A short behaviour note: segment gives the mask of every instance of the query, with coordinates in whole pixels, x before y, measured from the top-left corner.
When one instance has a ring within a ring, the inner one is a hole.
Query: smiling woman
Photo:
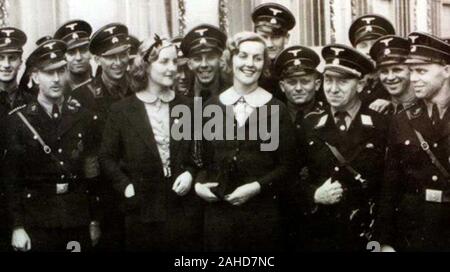
[[[219,124],[217,131],[225,132],[230,119],[234,126],[233,131],[247,135],[257,131],[256,139],[239,139],[239,137],[229,140],[214,139],[203,142],[204,152],[205,171],[200,174],[195,187],[196,194],[205,201],[212,204],[206,206],[204,220],[205,228],[205,246],[207,251],[262,251],[279,250],[281,246],[280,216],[278,206],[279,189],[287,187],[282,183],[291,172],[294,160],[291,155],[294,154],[293,128],[285,106],[268,92],[258,86],[258,82],[269,60],[264,41],[259,35],[251,32],[241,32],[232,37],[227,44],[227,64],[233,68],[233,86],[210,100],[209,105],[216,105],[221,108],[223,123]],[[261,150],[260,145],[266,141],[260,131],[254,129],[263,120],[271,124],[275,117],[276,123],[271,129],[279,128],[274,132],[279,134],[279,144],[277,149],[269,151]],[[268,108],[265,115],[262,108]],[[272,108],[278,109],[273,113]]]

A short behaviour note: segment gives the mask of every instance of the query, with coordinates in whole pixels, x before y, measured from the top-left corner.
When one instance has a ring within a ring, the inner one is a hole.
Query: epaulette
[[[307,114],[306,114],[304,118],[308,118],[310,116],[323,114],[325,111],[322,109],[318,107],[316,108],[312,111]]]
[[[23,104],[23,105],[17,107],[13,109],[9,112],[8,111],[8,115],[12,115],[17,112],[27,107],[27,104]]]
[[[317,129],[321,128],[325,126],[328,119],[328,114],[324,115],[318,120],[318,121],[315,127],[315,129]]]

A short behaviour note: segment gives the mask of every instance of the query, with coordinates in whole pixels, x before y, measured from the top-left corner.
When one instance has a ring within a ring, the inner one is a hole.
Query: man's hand
[[[219,201],[219,197],[218,199],[217,196],[211,192],[211,188],[219,186],[218,185],[218,183],[207,183],[203,184],[199,183],[196,183],[195,186],[195,191],[198,196],[204,200],[208,202],[215,202]]]
[[[391,103],[390,101],[382,99],[378,99],[376,100],[370,104],[369,108],[377,112],[382,114],[383,113],[386,111]]]
[[[101,232],[100,224],[96,221],[92,221],[90,224],[89,228],[90,238],[92,242],[92,246],[95,247],[98,243],[100,239],[102,233]]]
[[[261,192],[261,187],[259,183],[258,182],[254,182],[252,183],[246,184],[241,186],[237,188],[230,194],[226,196],[225,195],[225,200],[231,204],[235,206],[239,206],[244,204],[250,199]]]
[[[31,250],[31,240],[28,235],[24,228],[20,227],[13,230],[11,245],[15,251],[20,251],[25,252]]]
[[[338,203],[341,199],[343,194],[343,189],[341,184],[337,181],[331,183],[331,178],[329,178],[322,186],[317,189],[314,196],[314,200],[316,204],[331,205]]]
[[[193,177],[192,176],[189,171],[185,171],[185,172],[178,176],[175,181],[173,185],[172,189],[177,195],[181,196],[185,196],[190,190],[192,186]]]

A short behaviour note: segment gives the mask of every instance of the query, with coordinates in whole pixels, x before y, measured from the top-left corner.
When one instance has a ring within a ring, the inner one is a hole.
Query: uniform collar
[[[362,103],[359,99],[351,108],[346,110],[347,113],[350,117],[352,121],[355,119],[361,107]],[[335,108],[331,107],[331,112],[334,118],[336,112],[338,112]]]
[[[143,91],[136,93],[136,97],[143,102],[147,104],[152,104],[158,101],[159,100],[165,103],[169,103],[175,99],[175,92],[172,90],[168,90],[170,91],[166,91],[162,92],[157,96],[153,94],[148,91]]]
[[[256,108],[260,107],[268,103],[272,98],[274,96],[259,86],[255,91],[245,95],[241,95],[235,91],[234,87],[230,87],[230,88],[222,93],[219,97],[220,102],[227,106],[234,105],[242,96],[248,105]]]
[[[50,116],[52,116],[53,107],[54,103],[52,103],[46,99],[39,93],[37,97],[37,99],[38,103],[42,106],[46,113]],[[60,112],[62,112],[62,109],[64,101],[64,96],[62,96],[60,100],[56,103],[58,107]]]
[[[440,105],[442,104],[436,104],[439,111],[440,118],[442,119],[446,112],[448,108],[448,105],[446,104]],[[428,116],[431,116],[432,114],[432,109],[434,104],[430,102],[424,100],[424,102],[426,106],[428,114]]]

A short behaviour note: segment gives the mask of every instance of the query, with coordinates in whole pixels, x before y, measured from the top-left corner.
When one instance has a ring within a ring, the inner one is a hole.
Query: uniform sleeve
[[[20,227],[24,227],[24,212],[22,200],[22,196],[24,188],[24,182],[22,173],[22,163],[26,154],[24,145],[21,139],[21,130],[23,127],[20,120],[15,115],[9,116],[6,122],[6,144],[7,148],[3,167],[4,177],[4,183],[6,191],[8,205],[8,209],[12,219],[12,228]]]
[[[119,163],[121,156],[121,137],[120,128],[121,122],[120,118],[121,116],[120,112],[112,110],[109,115],[103,133],[103,138],[99,154],[99,160],[101,169],[107,179],[111,180],[115,189],[121,194],[123,194],[126,188],[131,182],[127,176],[121,169]]]
[[[395,227],[395,218],[398,196],[400,194],[401,184],[400,180],[403,175],[400,163],[400,158],[401,150],[399,150],[399,146],[395,144],[398,133],[398,123],[394,121],[390,127],[388,137],[388,145],[386,157],[385,170],[384,178],[381,184],[381,189],[379,201],[379,208],[375,234],[379,242],[383,244],[394,245],[394,240],[396,232]]]

